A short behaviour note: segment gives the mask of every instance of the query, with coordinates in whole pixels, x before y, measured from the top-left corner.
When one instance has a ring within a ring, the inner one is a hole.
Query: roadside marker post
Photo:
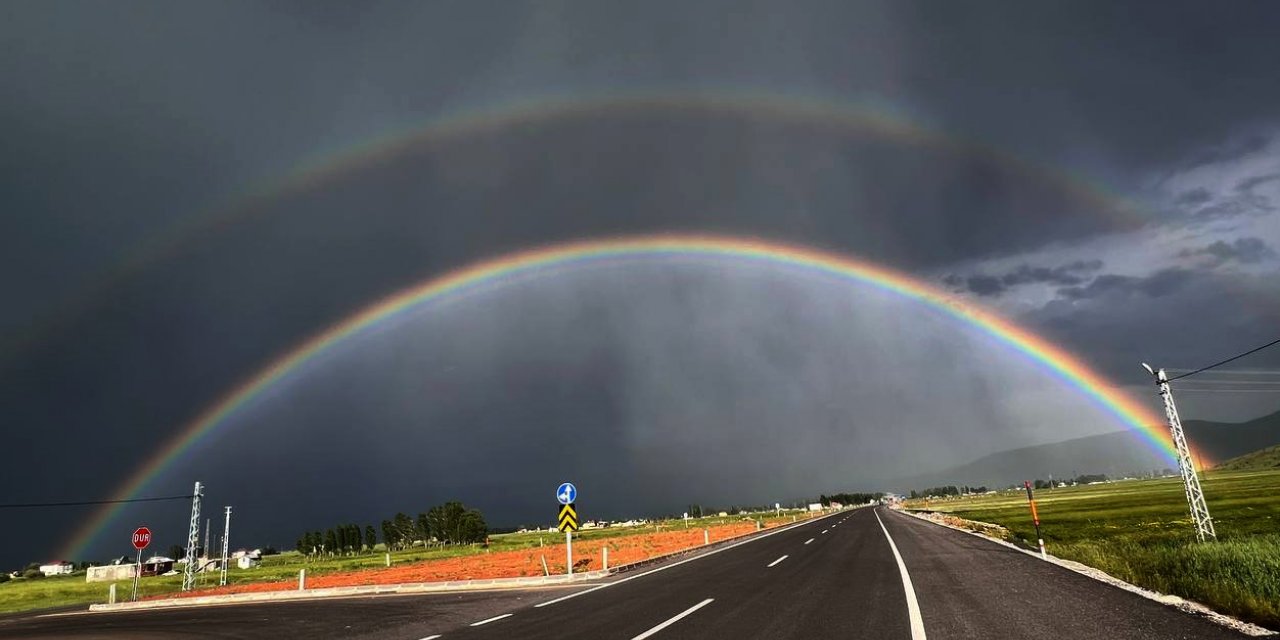
[[[709,529],[704,528],[704,545],[709,545]]]
[[[108,604],[116,604],[116,585],[114,582],[109,585]]]
[[[606,572],[608,569],[608,547],[606,546],[602,548],[602,558],[603,568]]]
[[[573,569],[572,546],[572,533],[579,528],[579,519],[576,509],[576,500],[577,494],[576,487],[571,483],[565,482],[558,487],[556,493],[557,500],[559,504],[557,521],[559,530],[565,533],[566,545],[566,574],[572,577]]]
[[[1024,481],[1024,485],[1028,498],[1032,517],[1036,532],[1039,549],[1042,560],[1047,560],[1045,549],[1045,545],[1040,530],[1040,523],[1030,481]]]

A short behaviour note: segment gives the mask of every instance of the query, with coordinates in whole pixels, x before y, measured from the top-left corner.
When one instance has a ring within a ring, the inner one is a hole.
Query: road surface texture
[[[22,618],[0,621],[0,638],[246,638],[491,639],[536,639],[843,638],[909,639],[1030,638],[1116,639],[1241,638],[1238,633],[989,541],[882,508],[844,512],[686,558],[626,573],[600,583],[534,590],[339,599],[121,613]]]

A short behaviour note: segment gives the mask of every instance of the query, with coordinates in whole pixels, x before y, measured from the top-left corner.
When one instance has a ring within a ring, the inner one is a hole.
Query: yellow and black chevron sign
[[[579,527],[578,520],[578,516],[576,512],[575,503],[560,506],[558,517],[558,527],[561,532],[568,531],[577,531]]]

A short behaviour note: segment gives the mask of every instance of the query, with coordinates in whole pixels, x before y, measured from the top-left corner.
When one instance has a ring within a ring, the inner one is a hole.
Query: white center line
[[[476,622],[470,624],[470,626],[475,627],[490,623],[504,618],[512,616],[514,614],[508,613],[483,620]]]
[[[912,640],[926,640],[925,631],[918,603],[911,580],[904,562],[892,538],[877,513],[873,511],[889,544],[899,569],[907,601]]]
[[[775,566],[783,561],[789,557],[788,555],[784,555],[767,565],[767,568],[771,568]]]
[[[821,534],[825,534],[829,531],[824,529],[821,533]]]
[[[708,598],[658,625],[639,635],[635,636],[632,640],[643,640],[650,637],[669,626],[682,619],[690,615],[699,609],[711,603],[714,599]]]
[[[668,564],[662,565],[650,570],[618,580],[601,584],[548,601],[533,606],[539,608],[562,602],[603,589],[621,584],[691,562],[706,558],[716,554],[778,534],[798,527],[810,525],[822,518],[818,518],[784,526],[708,552]]]
[[[807,545],[813,542],[815,538],[811,538],[804,542],[805,545]]]
[[[434,640],[438,638],[442,637],[441,634],[435,634],[423,638],[420,640]]]

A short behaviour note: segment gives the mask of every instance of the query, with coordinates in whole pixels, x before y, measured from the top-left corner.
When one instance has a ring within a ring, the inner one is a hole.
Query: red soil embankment
[[[536,548],[476,554],[458,557],[428,560],[396,566],[307,576],[307,589],[334,587],[506,578],[543,575],[541,558],[545,557],[551,574],[563,574],[565,570],[565,546],[560,544]],[[575,572],[602,569],[602,550],[606,545],[609,550],[609,566],[617,566],[697,547],[703,545],[703,529],[678,529],[574,542]],[[292,580],[241,584],[160,596],[155,598],[187,597],[226,594],[292,590],[297,589],[297,582]],[[715,542],[746,534],[756,530],[752,521],[708,527],[710,540]],[[783,523],[769,523],[767,527],[778,526]]]

